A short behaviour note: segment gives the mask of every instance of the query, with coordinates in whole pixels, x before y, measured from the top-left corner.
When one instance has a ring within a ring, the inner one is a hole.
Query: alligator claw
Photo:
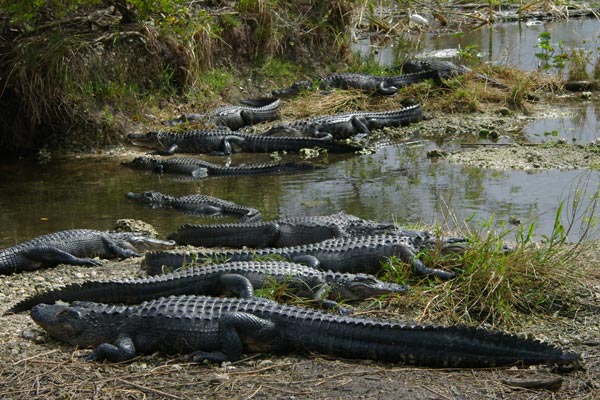
[[[93,351],[91,352],[79,355],[78,357],[86,361],[92,362],[99,361],[100,359],[100,357]]]
[[[102,266],[102,262],[100,260],[88,258],[89,259],[84,259],[85,263],[84,261],[83,265],[92,266]]]

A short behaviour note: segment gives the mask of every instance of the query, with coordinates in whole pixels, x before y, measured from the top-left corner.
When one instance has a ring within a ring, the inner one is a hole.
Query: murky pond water
[[[5,177],[0,184],[0,248],[47,232],[75,228],[110,229],[118,218],[141,219],[154,225],[162,236],[175,231],[180,224],[187,222],[215,222],[215,220],[184,215],[172,210],[151,209],[125,199],[125,192],[155,190],[175,195],[201,193],[223,198],[260,209],[266,219],[274,219],[281,215],[294,216],[328,214],[342,210],[361,217],[384,221],[396,220],[403,224],[442,222],[451,215],[459,221],[471,220],[475,224],[493,217],[502,223],[515,216],[525,223],[537,217],[537,230],[540,236],[550,234],[557,205],[576,189],[574,182],[581,181],[581,187],[599,185],[598,173],[546,171],[534,174],[522,172],[496,171],[450,164],[444,161],[434,162],[425,157],[425,151],[437,146],[427,142],[416,145],[398,145],[383,148],[375,154],[338,159],[331,156],[327,169],[293,174],[246,176],[183,181],[167,176],[142,173],[122,167],[117,159],[76,159],[51,162],[43,167],[29,160],[0,164],[0,174]]]
[[[171,210],[151,209],[127,200],[124,194],[130,191],[156,190],[173,195],[200,193],[219,197],[260,209],[266,219],[288,216],[317,215],[343,211],[365,218],[384,221],[396,220],[403,224],[442,222],[454,218],[460,222],[467,220],[476,225],[493,218],[501,223],[516,218],[526,225],[535,219],[538,237],[551,234],[557,205],[565,201],[565,216],[570,213],[573,197],[577,190],[587,190],[581,201],[583,209],[600,182],[598,171],[544,171],[536,173],[491,170],[433,161],[425,156],[427,150],[438,146],[452,148],[456,143],[433,143],[425,141],[415,145],[398,145],[383,148],[373,155],[338,157],[331,155],[326,169],[297,174],[265,175],[182,181],[166,176],[142,173],[120,166],[121,158],[91,158],[55,160],[41,166],[34,160],[0,161],[0,248],[49,232],[74,228],[110,229],[118,218],[141,219],[154,225],[161,235],[166,235],[185,222],[214,222],[216,220],[187,216]],[[492,60],[526,68],[535,68],[534,47],[541,29],[550,30],[553,39],[571,39],[595,50],[600,26],[596,20],[574,20],[542,26],[525,27],[514,24],[504,24],[466,34],[460,38],[461,45],[474,44]],[[559,112],[526,126],[521,137],[533,142],[561,137],[583,143],[599,138],[597,127],[600,110],[597,103],[567,100]],[[458,38],[449,36],[445,38],[428,39],[427,50],[456,48]],[[268,161],[265,155],[235,155],[233,162]],[[381,63],[392,63],[392,49],[382,48],[377,57]],[[578,214],[570,239],[577,240],[585,219]]]

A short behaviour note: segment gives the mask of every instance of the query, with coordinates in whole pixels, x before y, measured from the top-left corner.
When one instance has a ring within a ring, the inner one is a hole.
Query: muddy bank
[[[562,170],[579,169],[600,169],[600,146],[596,144],[582,145],[574,145],[561,142],[547,144],[535,145],[522,145],[518,144],[466,146],[463,151],[451,154],[446,158],[450,161],[476,167],[499,169],[509,169],[529,171],[540,171],[546,169],[558,169]]]

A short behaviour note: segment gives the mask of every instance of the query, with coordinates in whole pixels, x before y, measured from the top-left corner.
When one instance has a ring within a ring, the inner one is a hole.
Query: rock
[[[113,230],[120,232],[137,232],[141,233],[146,234],[153,237],[157,237],[158,233],[152,225],[140,220],[130,219],[120,219],[116,221]]]
[[[430,158],[442,158],[447,156],[448,154],[445,150],[439,149],[434,149],[427,152],[427,157]]]

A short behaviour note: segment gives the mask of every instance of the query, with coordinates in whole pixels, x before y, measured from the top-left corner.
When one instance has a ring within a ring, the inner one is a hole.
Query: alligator
[[[234,130],[259,123],[273,120],[277,118],[277,109],[280,104],[280,100],[275,98],[270,99],[248,100],[242,101],[251,106],[231,105],[223,106],[205,114],[184,114],[178,118],[164,122],[169,126],[174,126],[181,123],[189,122],[193,123],[202,122],[215,126],[224,126]]]
[[[182,245],[190,245],[206,247],[228,247],[237,248],[246,247],[255,248],[295,246],[319,242],[330,238],[379,234],[396,230],[396,225],[388,223],[380,223],[363,219],[342,212],[325,216],[287,217],[272,221],[208,225],[200,224],[185,224],[179,227],[177,232],[167,237]]]
[[[55,266],[59,264],[97,266],[102,265],[101,261],[88,257],[113,258],[125,258],[140,256],[139,251],[173,247],[175,242],[156,239],[139,233],[127,232],[112,232],[83,229],[70,230],[55,232],[40,236],[4,249],[0,250],[0,274],[9,274]]]
[[[299,264],[280,261],[261,261],[259,262],[236,262],[198,267],[164,275],[135,279],[108,281],[88,281],[36,294],[14,305],[7,313],[16,313],[31,309],[34,305],[42,303],[51,304],[57,301],[70,302],[82,300],[105,303],[137,304],[147,300],[174,295],[207,295],[216,296],[231,292],[242,298],[254,297],[254,289],[264,288],[274,282],[285,285],[286,289],[298,296],[310,298],[319,304],[329,308],[338,308],[345,311],[336,300],[355,301],[390,293],[406,293],[409,286],[392,283],[383,282],[370,275],[363,274],[336,273],[329,271],[322,271]]]
[[[145,156],[140,156],[129,162],[123,162],[122,165],[138,169],[149,170],[161,174],[166,173],[190,175],[195,178],[199,178],[209,176],[224,176],[287,172],[311,170],[321,168],[311,163],[303,162],[277,162],[254,164],[233,167],[229,166],[220,166],[206,161],[188,157],[177,157],[166,159],[162,159]]]
[[[83,348],[95,348],[85,359],[118,362],[130,360],[138,354],[151,354],[157,352],[169,354],[189,354],[193,362],[209,361],[218,362],[239,360],[244,353],[277,352],[318,353],[353,359],[365,359],[429,367],[454,368],[480,368],[540,364],[579,365],[581,356],[547,343],[498,331],[460,325],[439,326],[389,322],[348,316],[281,304],[263,298],[219,298],[190,295],[164,297],[135,305],[111,305],[89,302],[75,302],[70,305],[58,304],[38,304],[31,309],[31,318],[53,338]]]
[[[430,78],[434,80],[438,84],[444,85],[443,81],[459,75],[468,74],[473,72],[471,69],[464,65],[457,65],[450,61],[440,60],[421,60],[419,61],[409,61],[402,64],[401,68],[403,72],[407,72],[411,74],[431,74]],[[506,89],[507,86],[485,74],[480,73],[476,73],[472,75],[478,79],[494,86]]]
[[[313,268],[338,272],[345,272],[375,274],[380,271],[382,262],[392,256],[396,256],[405,262],[411,264],[417,275],[433,275],[443,279],[450,279],[455,277],[456,273],[427,267],[416,256],[418,248],[427,244],[422,243],[415,246],[416,239],[409,235],[405,236],[390,234],[335,238],[312,244],[286,247],[245,250],[246,249],[196,252],[190,251],[159,251],[146,253],[143,263],[148,275],[155,275],[193,265],[198,262],[209,261],[215,262],[234,261],[247,261],[272,257],[281,258],[294,262],[303,263]],[[457,244],[453,238],[442,242],[442,247],[447,246],[453,248]]]
[[[399,89],[434,77],[436,73],[434,70],[423,69],[412,73],[407,73],[400,75],[386,76],[382,76],[360,73],[334,73],[318,79],[317,82],[320,89],[325,91],[332,88],[347,89],[356,89],[364,91],[373,92],[380,95],[395,95]],[[311,89],[316,86],[315,82],[308,80],[301,80],[293,83],[288,88],[273,90],[272,94],[279,97],[288,97],[296,95],[304,90]]]
[[[418,104],[394,110],[378,112],[352,112],[340,114],[315,117],[296,121],[288,124],[274,126],[265,133],[265,135],[270,135],[282,133],[289,135],[299,135],[311,137],[320,137],[330,135],[337,139],[343,139],[358,135],[369,135],[372,129],[380,129],[386,127],[395,127],[407,125],[413,122],[421,121],[423,117],[421,108]]]
[[[197,194],[175,197],[154,191],[149,191],[141,193],[136,193],[130,192],[126,194],[126,198],[147,204],[155,208],[172,208],[189,214],[213,217],[221,217],[230,216],[239,217],[241,221],[259,221],[263,218],[260,211],[254,208],[246,207],[229,201],[206,195]]]
[[[153,131],[146,134],[129,134],[128,138],[135,144],[156,149],[156,154],[167,155],[172,155],[176,152],[189,153],[207,153],[215,155],[228,155],[234,152],[271,152],[278,151],[297,152],[303,148],[323,148],[333,153],[341,153],[354,152],[362,149],[358,145],[335,141],[330,134],[319,138],[291,137],[273,137],[262,135],[234,132],[220,128],[209,130],[193,130],[180,133],[164,131]]]

